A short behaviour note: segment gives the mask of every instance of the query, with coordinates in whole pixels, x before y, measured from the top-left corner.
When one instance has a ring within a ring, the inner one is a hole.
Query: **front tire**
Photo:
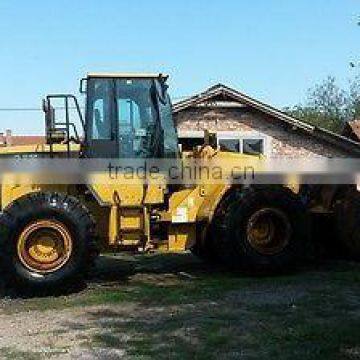
[[[4,273],[15,286],[22,290],[36,291],[40,290],[49,291],[59,290],[82,279],[91,262],[94,246],[94,233],[95,225],[92,217],[86,208],[75,198],[66,195],[54,193],[34,193],[25,196],[15,201],[8,207],[4,211],[0,218],[0,260],[4,268]]]
[[[228,202],[223,219],[223,238],[218,240],[218,247],[223,263],[246,272],[255,273],[276,273],[288,270],[296,265],[303,257],[309,237],[309,225],[307,211],[297,196],[288,189],[280,186],[256,186],[245,189],[237,190],[229,195],[233,200]]]

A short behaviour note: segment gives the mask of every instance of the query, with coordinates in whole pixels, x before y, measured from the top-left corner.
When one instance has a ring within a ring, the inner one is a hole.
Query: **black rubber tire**
[[[360,261],[360,193],[354,189],[350,189],[339,204],[335,209],[337,242],[347,257]]]
[[[221,262],[214,246],[214,230],[213,224],[207,225],[198,224],[197,235],[197,243],[190,249],[193,255],[194,255],[203,261],[209,264],[217,264]]]
[[[236,202],[241,193],[238,189],[233,189],[226,193],[216,209],[211,224],[198,224],[197,229],[197,242],[191,250],[193,254],[202,260],[212,265],[223,265],[223,260],[220,254],[221,242],[224,235],[224,229],[225,217],[228,209],[232,203]]]
[[[75,198],[59,193],[41,193],[29,194],[15,201],[3,211],[0,217],[0,260],[5,275],[17,289],[28,291],[65,291],[65,286],[69,286],[82,279],[92,262],[95,250],[95,223],[92,216],[83,204]],[[48,274],[38,274],[30,270],[22,264],[17,253],[17,243],[19,235],[26,225],[34,221],[48,219],[56,220],[64,224],[69,231],[73,240],[73,250],[67,263],[60,269]]]
[[[229,193],[229,197],[226,201],[227,204],[223,210],[221,229],[223,236],[219,237],[216,246],[223,263],[233,268],[242,270],[248,273],[260,274],[277,273],[287,271],[297,265],[304,256],[305,250],[309,241],[310,227],[309,218],[305,207],[300,200],[300,198],[289,189],[279,186],[254,186]],[[261,253],[254,249],[249,242],[246,229],[249,221],[252,215],[263,208],[270,208],[279,210],[286,216],[291,228],[291,235],[285,247],[275,254],[267,255]]]

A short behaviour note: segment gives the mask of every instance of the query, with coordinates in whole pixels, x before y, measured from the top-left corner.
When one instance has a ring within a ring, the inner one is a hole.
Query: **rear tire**
[[[282,272],[294,267],[303,257],[309,238],[309,223],[306,209],[297,196],[288,189],[280,186],[256,186],[245,189],[237,190],[231,193],[223,213],[221,228],[223,236],[217,238],[216,246],[223,262],[231,267],[252,273],[273,273]]]
[[[338,243],[345,252],[345,255],[355,260],[360,260],[360,193],[354,189],[350,189],[339,204],[335,209],[336,223],[336,234]]]
[[[15,201],[8,207],[4,211],[0,218],[0,260],[4,268],[4,273],[15,286],[21,290],[32,291],[64,291],[61,287],[68,286],[82,279],[92,259],[95,250],[94,221],[88,210],[75,198],[63,194],[53,193],[34,193],[25,196]]]

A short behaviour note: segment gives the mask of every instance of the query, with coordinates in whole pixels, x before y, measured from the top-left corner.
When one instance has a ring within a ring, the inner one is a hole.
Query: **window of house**
[[[265,149],[264,139],[258,139],[254,138],[248,139],[244,138],[243,140],[242,138],[242,152],[243,154],[252,155],[257,155],[264,154],[264,147]]]
[[[236,134],[232,135],[230,134],[222,135],[220,132],[218,135],[218,146],[221,151],[235,152],[242,153],[248,155],[258,155],[266,153],[266,137],[259,135],[260,136],[255,135],[247,136],[246,137],[240,134]]]
[[[219,142],[219,147],[221,151],[234,152],[240,152],[240,140],[239,138],[236,138],[232,139],[219,139],[218,144]]]
[[[218,147],[221,151],[230,152],[240,153],[248,155],[255,155],[266,154],[267,150],[267,140],[266,136],[259,134],[243,134],[239,132],[230,132],[218,132],[217,135]],[[199,136],[192,134],[187,135],[189,136],[180,136],[179,140],[181,151],[192,151],[195,147],[204,145],[204,138],[203,134]]]

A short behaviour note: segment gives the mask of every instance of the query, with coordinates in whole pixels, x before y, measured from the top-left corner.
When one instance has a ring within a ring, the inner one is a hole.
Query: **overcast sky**
[[[307,88],[330,74],[336,76],[343,85],[356,72],[348,66],[350,62],[360,58],[360,28],[356,24],[360,10],[360,0],[238,0],[208,1],[164,0],[81,0],[35,1],[13,0],[1,0],[0,5],[0,69],[1,73],[0,90],[0,108],[37,108],[42,97],[48,93],[78,93],[78,80],[90,71],[143,72],[162,72],[170,74],[171,95],[175,98],[193,94],[221,81],[259,99],[279,107],[295,104],[305,98]],[[43,132],[43,117],[41,112],[16,112],[0,111],[0,129],[12,128],[16,134],[37,134]]]

